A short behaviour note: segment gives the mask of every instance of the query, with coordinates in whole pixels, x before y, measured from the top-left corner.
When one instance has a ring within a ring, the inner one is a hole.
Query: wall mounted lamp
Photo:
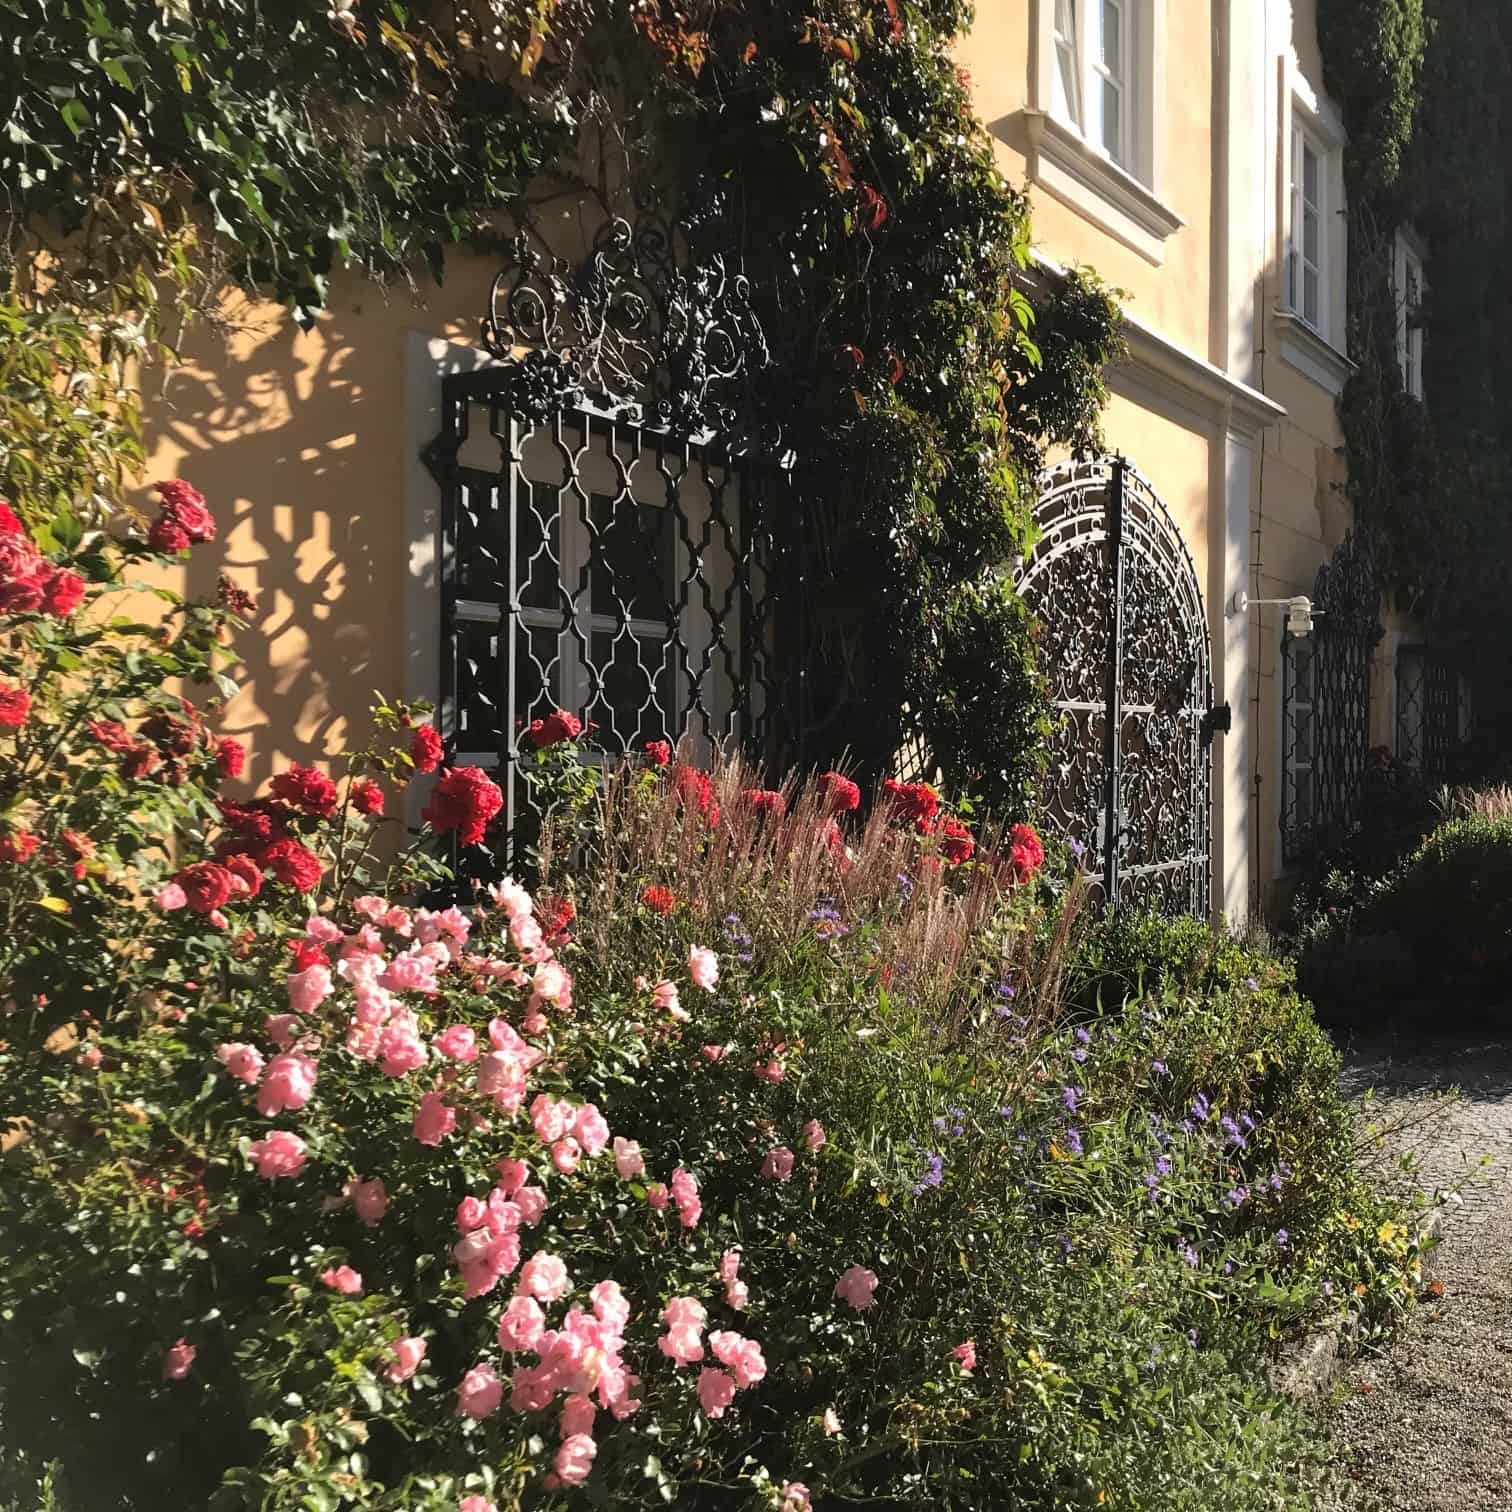
[[[1305,594],[1288,598],[1252,599],[1246,590],[1239,589],[1230,601],[1230,615],[1245,615],[1251,607],[1266,606],[1284,606],[1287,610],[1286,631],[1290,636],[1300,639],[1308,638],[1312,630],[1315,611],[1311,600]]]

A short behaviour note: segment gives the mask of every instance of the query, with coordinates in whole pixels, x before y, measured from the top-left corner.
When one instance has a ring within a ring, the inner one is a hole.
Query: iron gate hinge
[[[1209,709],[1202,719],[1200,728],[1202,747],[1209,747],[1216,733],[1229,734],[1232,729],[1232,707],[1227,701]]]

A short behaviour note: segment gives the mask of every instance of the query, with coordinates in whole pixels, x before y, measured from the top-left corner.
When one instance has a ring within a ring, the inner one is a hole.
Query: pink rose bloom
[[[476,1196],[469,1195],[459,1203],[456,1213],[456,1226],[459,1233],[466,1234],[484,1226],[489,1212],[484,1202]]]
[[[842,1432],[842,1423],[833,1407],[826,1407],[821,1422],[822,1430],[827,1437],[832,1437]]]
[[[722,1254],[718,1267],[719,1280],[727,1283],[737,1278],[742,1257],[742,1252],[738,1249],[729,1249]]]
[[[688,962],[689,974],[694,983],[705,990],[712,991],[717,983],[719,975],[719,964],[717,956],[713,951],[699,945],[693,945],[689,947]]]
[[[812,1512],[809,1488],[802,1482],[786,1482],[782,1488],[782,1501],[778,1512]]]
[[[555,1459],[555,1472],[563,1485],[570,1486],[580,1485],[586,1480],[591,1470],[596,1454],[596,1442],[586,1434],[576,1434],[566,1439],[560,1446]]]
[[[289,975],[286,982],[291,1009],[297,1013],[308,1014],[314,1011],[332,994],[333,988],[332,974],[328,966],[317,963],[300,972]]]
[[[825,1144],[827,1136],[821,1123],[816,1119],[812,1119],[803,1125],[801,1132],[804,1136],[809,1150],[816,1151]]]
[[[974,1341],[969,1339],[954,1348],[952,1353],[964,1371],[968,1372],[975,1369],[977,1362]]]
[[[785,1147],[777,1147],[767,1153],[761,1168],[762,1179],[784,1181],[790,1180],[794,1163],[793,1151]]]
[[[563,1137],[569,1128],[572,1111],[570,1104],[540,1093],[531,1104],[531,1120],[538,1138],[545,1144],[551,1145]]]
[[[862,1310],[871,1305],[878,1282],[878,1276],[869,1269],[859,1266],[852,1266],[839,1278],[834,1289],[834,1293],[856,1310]]]
[[[681,1014],[678,992],[675,984],[669,980],[664,979],[657,982],[651,990],[655,1006],[676,1016]]]
[[[732,1310],[744,1310],[749,1300],[749,1289],[746,1283],[737,1277],[726,1283],[726,1303]]]
[[[498,1341],[501,1349],[511,1353],[535,1349],[545,1328],[545,1314],[537,1302],[529,1296],[516,1294],[505,1308],[498,1326]]]
[[[673,1170],[670,1184],[674,1201],[682,1205],[696,1200],[699,1189],[697,1179],[684,1168],[679,1167]]]
[[[454,1249],[464,1282],[465,1293],[468,1299],[490,1293],[504,1276],[513,1273],[520,1260],[520,1241],[517,1233],[492,1234],[484,1229],[467,1236]]]
[[[637,1142],[616,1136],[613,1141],[614,1159],[617,1173],[621,1179],[628,1180],[645,1173],[645,1166],[641,1148]]]
[[[175,882],[170,882],[162,887],[154,896],[154,904],[164,912],[173,911],[185,907],[187,903],[187,894],[182,886]]]
[[[306,1145],[302,1138],[287,1131],[275,1130],[262,1140],[252,1144],[248,1152],[260,1176],[270,1179],[298,1176],[306,1161]]]
[[[658,1341],[659,1350],[679,1366],[695,1363],[704,1357],[704,1349],[698,1329],[690,1326],[673,1326]]]
[[[602,1151],[609,1142],[610,1132],[607,1122],[595,1104],[584,1104],[578,1111],[573,1126],[573,1134],[587,1156],[593,1157]]]
[[[387,906],[375,921],[401,936],[408,936],[411,932],[411,923],[409,911],[401,905]]]
[[[497,908],[506,913],[510,919],[530,916],[533,911],[533,902],[527,890],[511,878],[506,878],[501,882],[490,886],[488,890]]]
[[[558,1002],[571,993],[572,977],[560,963],[553,960],[537,965],[532,978],[532,988],[534,996],[546,1002]]]
[[[522,1160],[505,1158],[498,1161],[495,1167],[500,1178],[498,1185],[506,1197],[511,1197],[516,1193],[528,1182],[530,1173],[527,1163]]]
[[[301,1023],[297,1016],[291,1013],[269,1015],[264,1022],[264,1032],[279,1050],[289,1049],[301,1028]]]
[[[734,1399],[736,1388],[735,1379],[724,1370],[706,1367],[699,1372],[697,1388],[700,1405],[705,1415],[711,1419],[721,1417]]]
[[[424,1042],[410,1025],[402,1023],[385,1028],[380,1040],[381,1069],[386,1076],[399,1077],[426,1064],[428,1056]]]
[[[525,1263],[520,1276],[520,1287],[522,1292],[532,1294],[542,1302],[551,1303],[563,1296],[570,1288],[570,1279],[564,1263],[560,1258],[539,1250]]]
[[[219,1044],[215,1052],[217,1057],[233,1077],[247,1084],[255,1084],[261,1075],[264,1065],[264,1058],[259,1050],[250,1044],[235,1042]]]
[[[754,1069],[754,1074],[760,1079],[775,1083],[779,1083],[785,1079],[785,1065],[780,1058],[774,1057]]]
[[[715,1357],[732,1371],[738,1389],[746,1389],[764,1378],[767,1368],[759,1343],[732,1331],[719,1330],[709,1333],[708,1342]]]
[[[309,917],[306,926],[306,938],[313,943],[322,944],[334,943],[344,938],[342,930],[334,922],[319,914]]]
[[[618,1284],[614,1280],[607,1279],[596,1284],[589,1293],[595,1316],[610,1331],[617,1337],[621,1335],[630,1315],[629,1303]]]
[[[543,1410],[549,1406],[557,1388],[556,1373],[545,1365],[534,1367],[521,1365],[516,1367],[512,1375],[510,1405],[512,1411],[519,1413]]]
[[[580,1162],[582,1151],[576,1139],[569,1136],[558,1140],[551,1147],[551,1156],[554,1167],[562,1174],[571,1174],[576,1171]]]
[[[656,1210],[665,1210],[669,1204],[668,1190],[663,1183],[652,1183],[647,1186],[646,1197],[649,1205]]]
[[[701,1053],[704,1058],[712,1062],[716,1062],[726,1057],[728,1053],[727,1047],[715,1044],[709,1044],[701,1047]]]
[[[346,1192],[350,1197],[359,1220],[366,1226],[376,1226],[386,1213],[389,1201],[383,1181],[378,1178],[368,1180],[354,1180],[347,1183]]]
[[[477,1086],[480,1093],[493,1097],[502,1106],[509,1103],[509,1112],[517,1111],[523,1100],[527,1084],[527,1074],[523,1063],[515,1053],[505,1050],[494,1050],[482,1056],[478,1063]]]
[[[511,917],[510,935],[517,948],[526,956],[533,956],[541,947],[544,941],[543,932],[535,919],[527,915]]]
[[[488,1363],[480,1363],[467,1372],[457,1388],[457,1414],[479,1420],[487,1418],[498,1410],[503,1391],[502,1383]]]
[[[256,1099],[257,1110],[267,1118],[287,1110],[297,1111],[305,1106],[313,1092],[318,1068],[314,1060],[296,1051],[287,1051],[276,1056],[269,1062]]]
[[[456,1124],[456,1115],[454,1110],[446,1104],[441,1094],[435,1091],[424,1094],[414,1116],[413,1127],[414,1136],[420,1143],[434,1147],[454,1131]]]
[[[462,1063],[469,1063],[478,1057],[477,1039],[474,1030],[464,1025],[454,1024],[435,1037],[432,1042],[435,1049],[446,1058]]]
[[[588,1396],[581,1394],[570,1395],[563,1403],[560,1418],[560,1435],[564,1441],[576,1435],[591,1435],[596,1416],[596,1408]]]
[[[186,1338],[181,1337],[164,1351],[162,1363],[162,1379],[166,1381],[180,1381],[187,1377],[192,1367],[197,1354],[196,1347],[188,1343]]]
[[[383,916],[388,906],[386,900],[374,895],[363,895],[353,900],[352,907],[355,912],[375,922]]]
[[[520,1209],[521,1221],[526,1227],[533,1227],[538,1224],[547,1207],[547,1197],[543,1188],[534,1186],[524,1186],[515,1194],[514,1201]]]
[[[385,1370],[386,1378],[395,1383],[401,1383],[412,1377],[427,1353],[428,1345],[426,1339],[416,1336],[398,1338],[390,1346],[395,1361]]]
[[[344,1295],[352,1295],[360,1293],[363,1287],[361,1275],[349,1266],[343,1265],[323,1272],[319,1278],[324,1285]]]
[[[435,959],[425,949],[412,947],[394,958],[378,980],[378,985],[392,992],[412,991],[432,996],[437,990]]]
[[[459,1512],[499,1512],[496,1504],[480,1494],[473,1494],[462,1499],[459,1505]]]

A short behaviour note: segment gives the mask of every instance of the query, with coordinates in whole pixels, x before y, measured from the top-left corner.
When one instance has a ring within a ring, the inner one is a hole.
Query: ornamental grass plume
[[[978,826],[969,865],[953,862],[964,825],[915,824],[895,802],[877,802],[866,817],[835,812],[836,773],[806,781],[792,774],[778,788],[768,788],[759,769],[740,755],[717,754],[706,774],[692,767],[686,742],[675,763],[650,770],[623,764],[605,778],[581,884],[596,903],[579,937],[583,946],[606,963],[615,949],[607,921],[674,896],[687,911],[693,936],[723,939],[730,917],[738,918],[756,949],[780,959],[816,931],[841,936],[862,925],[870,929],[879,968],[909,984],[910,995],[944,1021],[975,991],[985,928],[1025,879],[1010,859],[1014,843],[1007,826]],[[1059,998],[1063,965],[1083,891],[1075,885],[1048,941],[1038,942],[1026,932],[994,936],[991,971],[1024,984],[1015,1008],[1020,1015],[1051,1014]],[[581,854],[569,835],[552,835],[549,827],[542,846],[545,884],[553,863]],[[756,790],[781,799],[756,809],[745,796]]]

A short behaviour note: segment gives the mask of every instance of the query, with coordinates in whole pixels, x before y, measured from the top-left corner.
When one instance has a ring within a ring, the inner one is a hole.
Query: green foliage
[[[1420,79],[1428,33],[1423,0],[1319,0],[1317,21],[1318,35],[1325,62],[1325,86],[1342,107],[1351,129],[1347,153],[1355,192],[1371,195],[1392,188],[1402,171],[1414,127]]]

